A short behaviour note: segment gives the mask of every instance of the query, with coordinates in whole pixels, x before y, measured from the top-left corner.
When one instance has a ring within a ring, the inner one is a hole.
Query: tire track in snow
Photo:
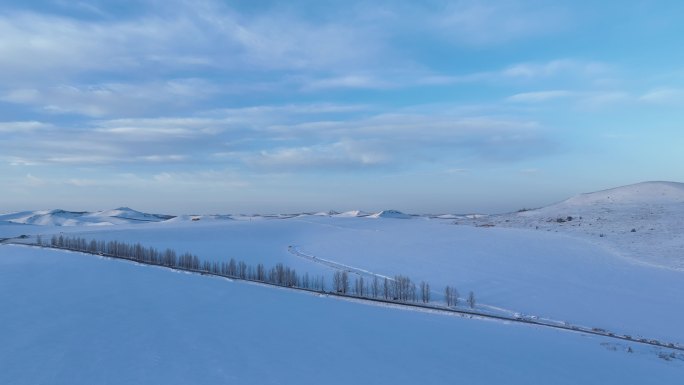
[[[304,253],[299,250],[297,246],[291,245],[287,247],[289,252],[294,255],[319,264],[335,269],[344,271],[355,274],[361,276],[365,276],[376,277],[382,279],[387,279],[391,281],[395,280],[391,277],[379,274],[366,270],[343,264],[311,255]]]

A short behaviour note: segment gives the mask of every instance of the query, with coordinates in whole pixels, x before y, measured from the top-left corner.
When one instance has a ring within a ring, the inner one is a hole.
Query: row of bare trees
[[[301,288],[324,292],[328,291],[324,276],[312,276],[307,273],[300,275],[293,269],[280,263],[268,269],[261,262],[255,266],[233,259],[221,262],[202,260],[195,255],[185,253],[178,255],[173,249],[158,250],[152,247],[145,247],[138,243],[132,244],[116,241],[104,241],[88,240],[78,237],[69,237],[53,235],[48,244],[38,235],[36,242],[41,246],[60,248],[101,255],[118,257],[149,264],[189,270],[232,278],[264,282],[282,286]],[[431,301],[431,291],[429,283],[421,281],[418,292],[416,285],[408,276],[398,275],[393,278],[373,276],[371,280],[359,275],[351,282],[348,271],[337,271],[332,276],[332,292],[343,295],[403,302],[421,302],[427,304]],[[450,307],[459,305],[459,291],[454,287],[446,286],[444,296],[445,305]],[[475,296],[471,290],[465,301],[470,308],[475,308]]]

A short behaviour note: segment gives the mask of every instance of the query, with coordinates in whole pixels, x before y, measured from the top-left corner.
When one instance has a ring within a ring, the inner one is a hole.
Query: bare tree
[[[240,278],[245,279],[246,277],[247,266],[244,261],[240,261],[238,264],[238,274]]]
[[[344,294],[348,293],[350,285],[347,271],[343,271],[341,275],[341,292]]]
[[[228,277],[229,276],[237,276],[237,268],[236,261],[232,258],[231,258],[228,265],[227,270]]]
[[[341,273],[340,271],[336,271],[333,275],[333,290],[336,292],[341,293],[342,291],[341,280]]]
[[[409,294],[405,301],[410,301],[417,302],[417,293],[416,286],[414,282],[410,282],[409,290]]]
[[[256,279],[260,281],[265,281],[266,277],[265,270],[265,268],[263,264],[259,263],[257,266],[257,268],[256,275],[257,275]]]
[[[391,295],[392,299],[400,301],[404,301],[415,300],[416,296],[416,291],[415,284],[411,282],[410,278],[406,276],[401,275],[397,275],[392,282],[391,289]]]
[[[468,297],[467,302],[470,308],[474,308],[476,304],[476,300],[473,291],[470,291]]]
[[[116,241],[98,241],[77,237],[66,237],[61,235],[53,235],[49,242],[45,242],[41,236],[36,237],[36,244],[72,250],[128,259],[148,264],[164,266],[179,269],[241,279],[256,280],[282,286],[308,289],[313,288],[322,292],[326,292],[325,276],[311,276],[306,272],[301,278],[295,270],[280,263],[268,270],[262,264],[252,265],[231,258],[229,262],[201,260],[195,255],[188,253],[177,255],[174,250],[167,249],[162,252],[152,247],[145,247],[138,243],[132,244]],[[408,276],[398,275],[391,279],[384,277],[381,288],[379,277],[374,276],[372,282],[368,282],[361,276],[357,277],[352,288],[355,295],[362,297],[383,297],[387,300],[406,302],[419,302],[416,284]],[[339,270],[334,272],[332,290],[343,295],[350,294],[350,279],[348,271]],[[448,307],[458,304],[459,294],[455,288],[446,286],[444,297]],[[420,300],[424,303],[429,303],[431,299],[430,284],[424,281],[420,283]],[[472,309],[476,305],[474,292],[470,291],[467,302]]]
[[[355,294],[362,297],[366,294],[365,284],[362,276],[360,276],[355,279]]]
[[[445,301],[447,306],[455,306],[457,305],[458,297],[458,292],[456,288],[448,286],[446,286],[445,291]]]
[[[379,295],[379,281],[377,276],[374,276],[373,281],[371,287],[371,295],[375,298],[377,298]]]
[[[430,288],[429,283],[425,282],[426,281],[421,281],[420,285],[421,295],[421,299],[423,303],[427,303],[430,302]]]

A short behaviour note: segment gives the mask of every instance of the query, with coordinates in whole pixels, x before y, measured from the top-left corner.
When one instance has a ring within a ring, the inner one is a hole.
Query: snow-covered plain
[[[187,274],[78,254],[0,245],[0,308],[5,309],[0,324],[12,326],[0,332],[0,362],[19,368],[42,361],[49,364],[45,371],[36,369],[29,379],[13,369],[0,376],[0,383],[39,383],[36,376],[45,375],[45,383],[65,383],[79,362],[103,355],[83,383],[107,383],[105,372],[120,380],[148,378],[149,382],[239,383],[345,382],[402,383],[592,383],[661,383],[684,375],[684,356],[666,362],[654,348],[633,346],[634,354],[625,353],[625,342],[539,328],[378,307]],[[392,210],[371,214],[358,212],[260,216],[226,215],[165,217],[121,209],[117,212],[81,213],[65,222],[61,211],[0,215],[0,238],[28,235],[72,234],[98,240],[116,240],[190,252],[210,260],[242,259],[250,263],[284,263],[302,272],[332,275],[333,266],[343,266],[382,275],[408,274],[415,281],[428,280],[438,301],[445,284],[456,286],[463,297],[471,290],[476,293],[479,309],[507,314],[520,313],[664,341],[684,343],[684,297],[684,271],[679,264],[683,239],[684,185],[659,181],[583,195],[543,209],[494,216],[456,215],[411,216]],[[134,367],[128,378],[116,373],[122,365]],[[111,334],[98,336],[98,331],[113,329]],[[177,363],[187,360],[198,370]],[[136,356],[146,364],[132,364]],[[62,321],[49,323],[52,316]]]
[[[684,361],[659,359],[655,348],[622,343],[605,338],[532,327],[380,307],[215,278],[206,277],[74,253],[15,246],[0,246],[0,342],[0,384],[313,384],[386,383],[397,384],[609,384],[677,383],[681,378]],[[635,352],[626,353],[628,344]]]

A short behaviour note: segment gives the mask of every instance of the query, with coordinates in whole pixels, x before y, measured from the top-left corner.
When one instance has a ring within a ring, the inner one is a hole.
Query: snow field
[[[228,383],[252,384],[313,383],[342,384],[365,382],[403,384],[503,383],[606,384],[676,383],[681,376],[684,361],[663,361],[649,348],[633,347],[635,353],[626,353],[627,346],[605,339],[530,327],[378,307],[196,275],[186,274],[69,252],[0,245],[0,306],[8,311],[0,312],[0,364],[0,384],[150,384],[205,384]]]

